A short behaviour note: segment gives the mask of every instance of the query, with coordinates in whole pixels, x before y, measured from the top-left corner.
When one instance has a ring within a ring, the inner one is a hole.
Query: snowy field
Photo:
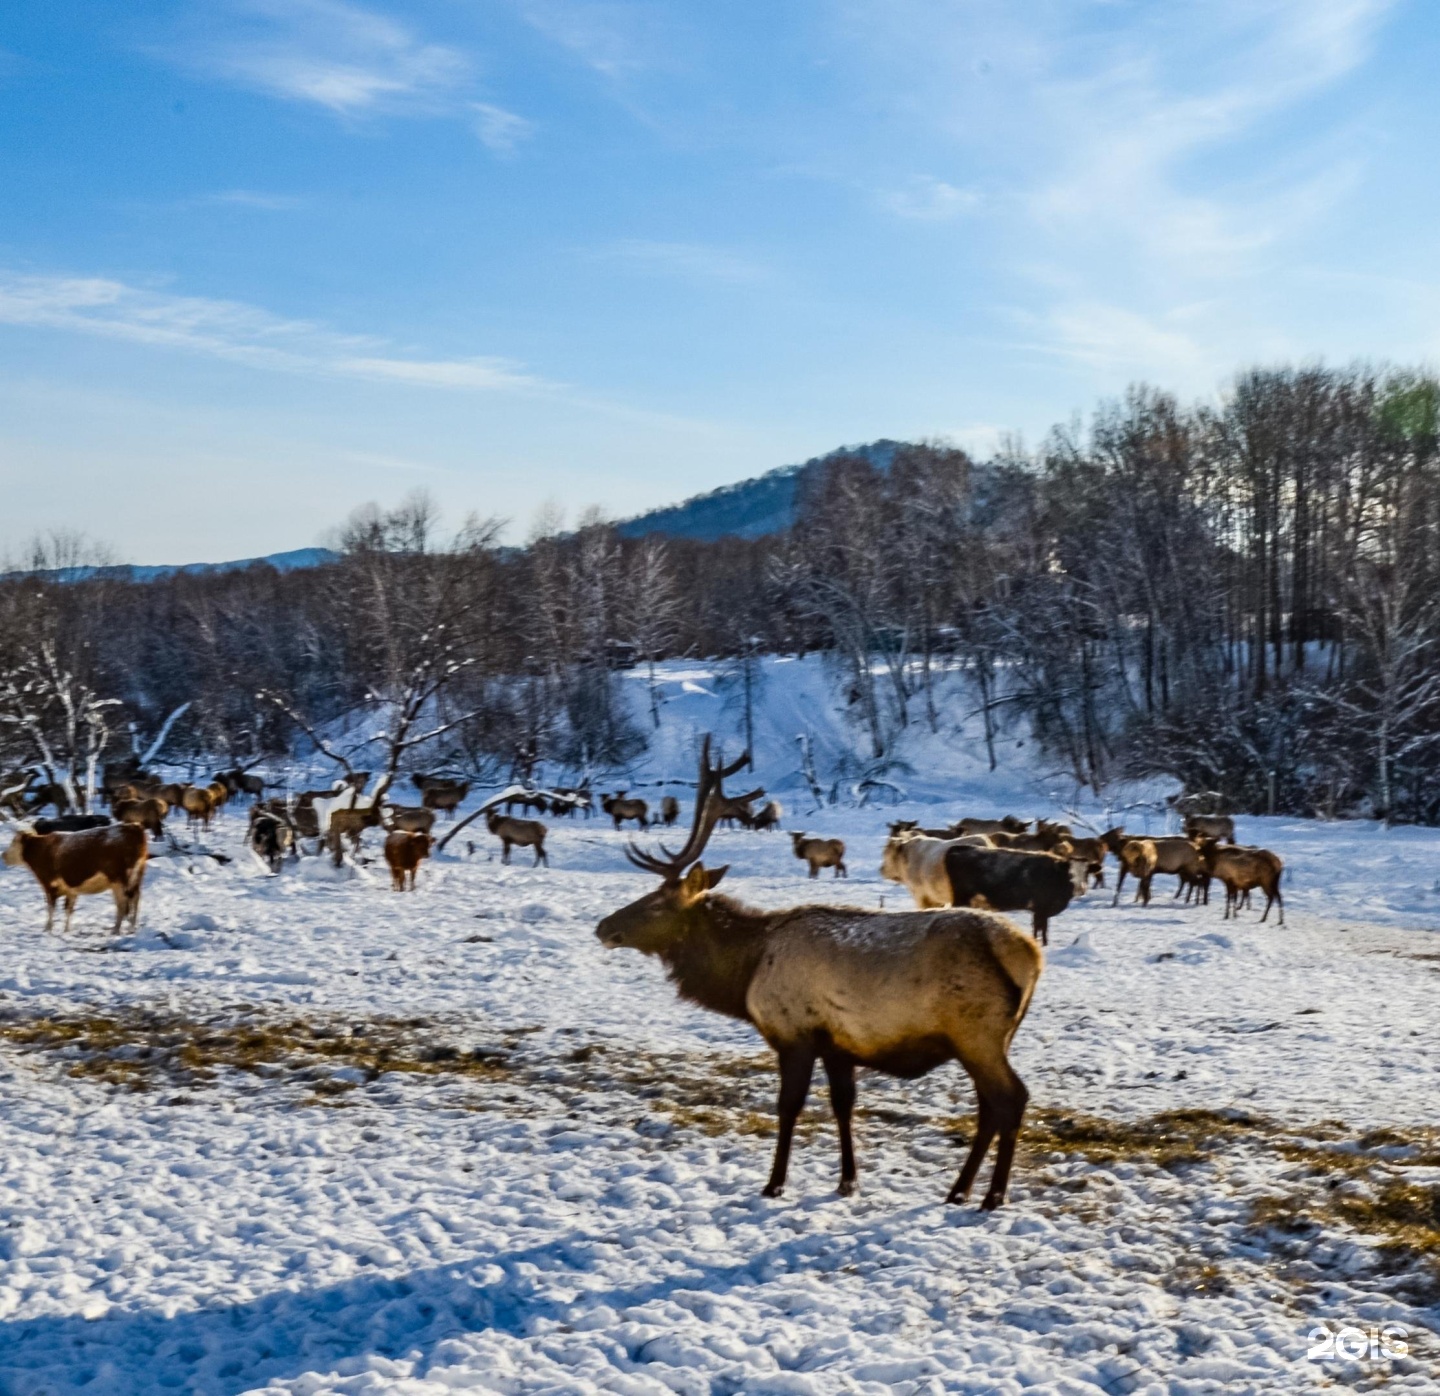
[[[379,859],[335,877],[314,858],[271,879],[240,851],[244,813],[226,814],[209,841],[235,861],[171,855],[151,864],[139,934],[111,937],[109,898],[83,900],[70,936],[42,934],[42,898],[24,869],[0,870],[0,1093],[0,1393],[153,1392],[623,1393],[1175,1393],[1440,1390],[1435,1246],[1439,1199],[1440,832],[1246,819],[1239,834],[1287,858],[1286,926],[1172,902],[1166,877],[1148,911],[1094,891],[1053,924],[1049,962],[1013,1056],[1034,1097],[1008,1206],[995,1214],[942,1205],[968,1133],[972,1096],[957,1066],[910,1084],[862,1073],[857,1131],[861,1194],[837,1198],[838,1156],[822,1086],[811,1098],[784,1199],[760,1199],[773,1141],[774,1071],[750,1029],[678,1003],[656,962],[598,947],[595,921],[653,884],[622,860],[623,840],[597,821],[554,822],[550,870],[500,866],[481,826],[424,869],[416,895],[392,894]],[[767,907],[818,899],[900,907],[905,894],[877,877],[885,820],[960,813],[956,805],[833,811],[786,820],[848,839],[851,882],[807,882],[783,835],[717,832],[705,861],[732,865],[726,890]],[[1308,1358],[1316,1325],[1370,1329],[1404,1326],[1408,1355]]]

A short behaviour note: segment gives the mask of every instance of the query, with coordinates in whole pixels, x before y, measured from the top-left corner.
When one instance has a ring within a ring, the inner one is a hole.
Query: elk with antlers
[[[782,1194],[794,1129],[807,1097],[816,1059],[824,1063],[840,1138],[842,1196],[855,1192],[856,1172],[851,1130],[857,1065],[912,1080],[951,1060],[958,1060],[975,1084],[979,1107],[975,1138],[947,1202],[966,1198],[992,1142],[999,1137],[994,1173],[982,1205],[989,1210],[1003,1203],[1028,1092],[1008,1062],[1009,1045],[1029,1005],[1043,965],[1043,953],[1029,936],[1001,915],[968,909],[890,913],[815,904],[772,912],[754,910],[714,891],[727,868],[706,869],[699,860],[720,814],[720,783],[741,765],[711,766],[708,737],[702,748],[695,813],[689,837],[678,854],[650,855],[632,844],[627,854],[634,865],[661,877],[661,886],[602,920],[595,934],[606,948],[632,948],[661,959],[680,996],[706,1008],[753,1024],[777,1054],[780,1074],[779,1137],[765,1196]]]

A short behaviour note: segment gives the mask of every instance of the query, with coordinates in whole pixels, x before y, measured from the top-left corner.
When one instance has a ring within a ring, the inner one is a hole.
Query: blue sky
[[[984,454],[1007,431],[1037,435],[1142,377],[1190,396],[1216,394],[1239,366],[1276,361],[1434,361],[1440,316],[1435,161],[1440,10],[1419,0],[834,0],[800,4],[627,0],[207,0],[203,3],[7,0],[0,31],[0,551],[42,528],[83,528],[134,562],[219,558],[307,545],[358,503],[427,488],[455,522],[468,510],[511,518],[515,537],[545,500],[622,515],[855,441],[942,435]]]

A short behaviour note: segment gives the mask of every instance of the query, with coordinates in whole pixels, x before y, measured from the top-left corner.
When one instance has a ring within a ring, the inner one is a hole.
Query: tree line
[[[356,511],[341,530],[338,562],[283,574],[265,566],[133,583],[104,573],[66,581],[54,550],[0,582],[0,768],[40,762],[81,774],[99,759],[150,752],[163,728],[167,754],[242,764],[318,745],[341,765],[448,768],[480,779],[529,778],[541,763],[580,774],[625,764],[642,754],[663,702],[650,665],[679,655],[714,657],[747,722],[762,653],[821,651],[834,668],[836,700],[853,717],[857,765],[878,773],[903,756],[907,729],[973,723],[996,766],[1007,739],[1021,733],[1081,786],[1159,775],[1225,794],[1236,810],[1440,820],[1440,464],[1436,464],[1440,384],[1425,372],[1359,368],[1274,368],[1242,374],[1216,402],[1191,405],[1146,385],[1100,407],[1087,425],[1055,429],[1036,451],[1011,448],[982,463],[943,443],[906,445],[885,470],[858,456],[835,456],[803,478],[792,528],[761,539],[626,538],[596,516],[567,531],[543,520],[523,547],[502,546],[497,523],[473,520],[443,537],[427,500]],[[646,705],[622,702],[619,666],[650,670]]]

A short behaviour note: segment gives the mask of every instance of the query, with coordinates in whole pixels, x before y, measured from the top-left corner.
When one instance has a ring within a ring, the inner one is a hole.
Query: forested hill
[[[839,456],[859,456],[883,471],[888,469],[902,443],[884,439],[866,445],[844,447],[797,465],[783,466],[753,478],[692,497],[678,504],[656,509],[616,525],[616,530],[622,537],[635,538],[653,534],[711,542],[727,536],[754,539],[785,531],[796,521],[798,495],[802,482]]]

